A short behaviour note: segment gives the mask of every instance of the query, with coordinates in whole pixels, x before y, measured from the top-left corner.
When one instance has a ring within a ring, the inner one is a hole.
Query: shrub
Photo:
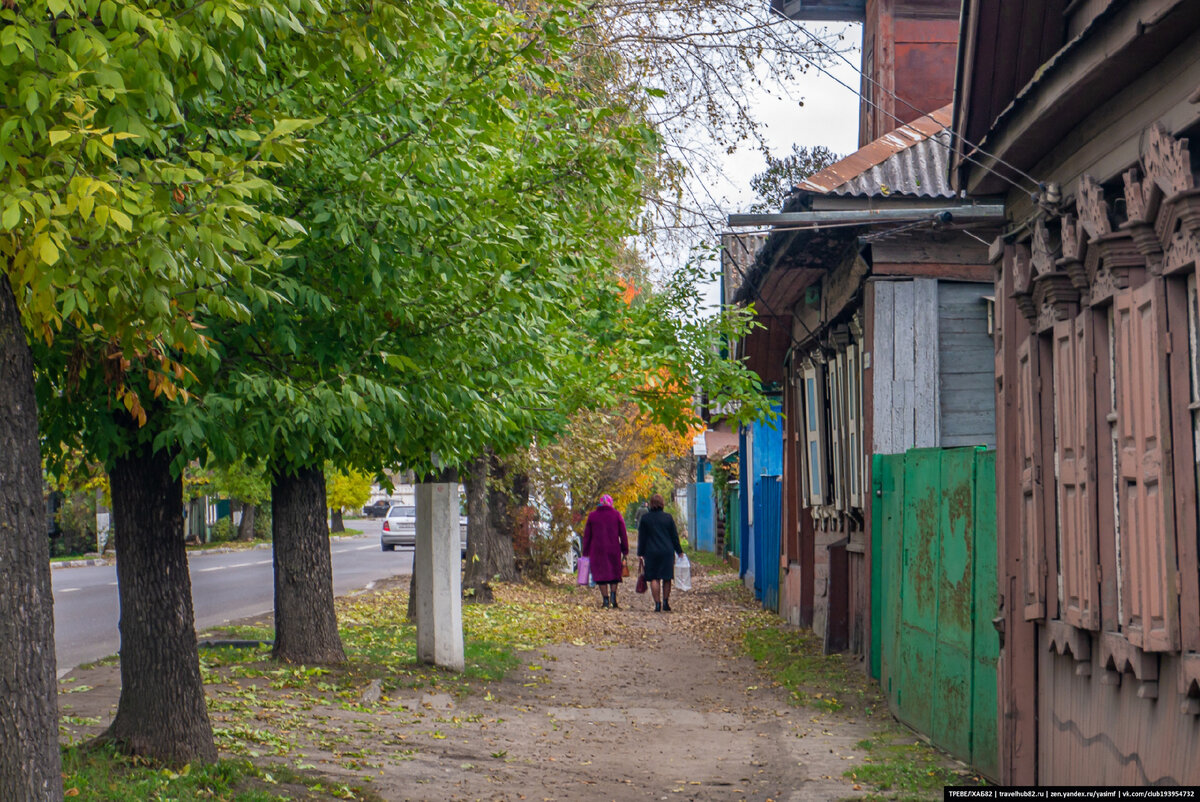
[[[272,522],[271,509],[269,504],[264,504],[257,509],[253,527],[255,539],[262,540],[271,540],[272,536]]]
[[[94,493],[69,493],[63,496],[62,502],[55,516],[59,531],[58,536],[53,539],[51,545],[52,556],[67,556],[80,555],[96,550],[96,501]]]
[[[229,542],[237,538],[237,527],[234,525],[231,517],[227,516],[216,521],[213,525],[210,532],[210,541],[216,543]]]

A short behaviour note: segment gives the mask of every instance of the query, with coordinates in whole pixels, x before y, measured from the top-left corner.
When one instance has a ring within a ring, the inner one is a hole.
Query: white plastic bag
[[[673,588],[683,591],[690,591],[692,586],[691,577],[690,562],[685,554],[675,556]]]

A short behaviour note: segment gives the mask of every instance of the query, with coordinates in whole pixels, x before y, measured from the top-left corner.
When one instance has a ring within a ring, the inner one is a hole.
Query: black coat
[[[653,509],[643,515],[638,525],[638,538],[637,553],[638,557],[655,556],[666,556],[683,553],[675,522],[671,515],[660,509]]]

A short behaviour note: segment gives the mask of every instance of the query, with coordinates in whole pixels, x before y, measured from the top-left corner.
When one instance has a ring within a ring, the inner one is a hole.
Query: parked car
[[[391,499],[380,499],[363,507],[363,515],[368,518],[380,518],[385,516],[393,505]]]
[[[395,547],[414,548],[416,536],[416,513],[415,506],[407,505],[392,505],[388,511],[383,522],[381,532],[381,547],[383,551],[394,551]],[[465,557],[467,546],[467,517],[461,514],[459,520],[461,554]]]

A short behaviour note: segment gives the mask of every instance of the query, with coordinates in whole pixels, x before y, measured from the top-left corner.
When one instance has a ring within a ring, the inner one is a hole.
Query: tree
[[[599,0],[589,4],[587,16],[581,19],[576,35],[582,46],[602,54],[602,63],[587,78],[602,83],[613,94],[624,98],[631,87],[651,90],[644,101],[647,115],[663,143],[648,189],[640,252],[647,253],[657,239],[685,250],[721,230],[726,211],[706,187],[723,168],[717,156],[747,144],[771,155],[760,133],[762,125],[754,99],[763,92],[779,93],[803,105],[803,76],[817,65],[824,65],[853,47],[842,29],[805,29],[771,10],[770,4],[759,0]]]
[[[264,176],[296,153],[299,123],[270,115],[263,133],[247,132],[242,118],[232,114],[242,74],[252,73],[271,44],[302,31],[297,15],[320,15],[316,3],[267,0],[245,15],[227,4],[77,0],[33,0],[0,5],[0,60],[6,73],[0,89],[0,179],[6,190],[0,205],[0,294],[14,302],[0,304],[0,332],[31,344],[37,354],[39,399],[47,444],[86,442],[88,456],[102,462],[112,473],[122,609],[122,697],[108,737],[129,748],[174,761],[215,757],[196,660],[190,594],[180,528],[179,452],[157,447],[144,425],[157,395],[186,396],[185,355],[207,351],[209,340],[197,325],[197,316],[245,314],[214,289],[234,285],[254,292],[252,279],[277,259],[279,246],[298,229],[260,205],[278,191]],[[29,624],[49,616],[49,580],[33,564],[44,563],[45,530],[40,514],[12,516],[6,502],[0,524],[20,553],[4,565],[2,603],[28,605],[26,614],[2,617],[26,628],[0,644],[0,660],[16,672],[5,698],[20,700],[15,716],[3,716],[4,765],[0,766],[0,798],[25,798],[30,782],[60,789],[53,703],[53,642],[47,629]],[[1,419],[26,423],[36,408],[25,401],[34,385],[33,363],[14,359]],[[15,486],[41,484],[38,449],[25,440],[13,451]],[[35,706],[44,714],[34,720],[25,713]]]
[[[750,179],[750,186],[759,198],[750,208],[751,213],[768,213],[781,211],[787,198],[801,181],[839,160],[839,156],[823,146],[803,147],[793,144],[791,154],[780,158],[767,154],[767,168]]]
[[[342,514],[345,509],[361,508],[369,500],[372,481],[372,477],[365,472],[349,469],[343,472],[335,470],[328,481],[326,492],[327,505],[331,512],[332,520],[330,530],[334,532],[341,532],[345,529],[342,520]],[[327,469],[327,476],[331,473]]]

